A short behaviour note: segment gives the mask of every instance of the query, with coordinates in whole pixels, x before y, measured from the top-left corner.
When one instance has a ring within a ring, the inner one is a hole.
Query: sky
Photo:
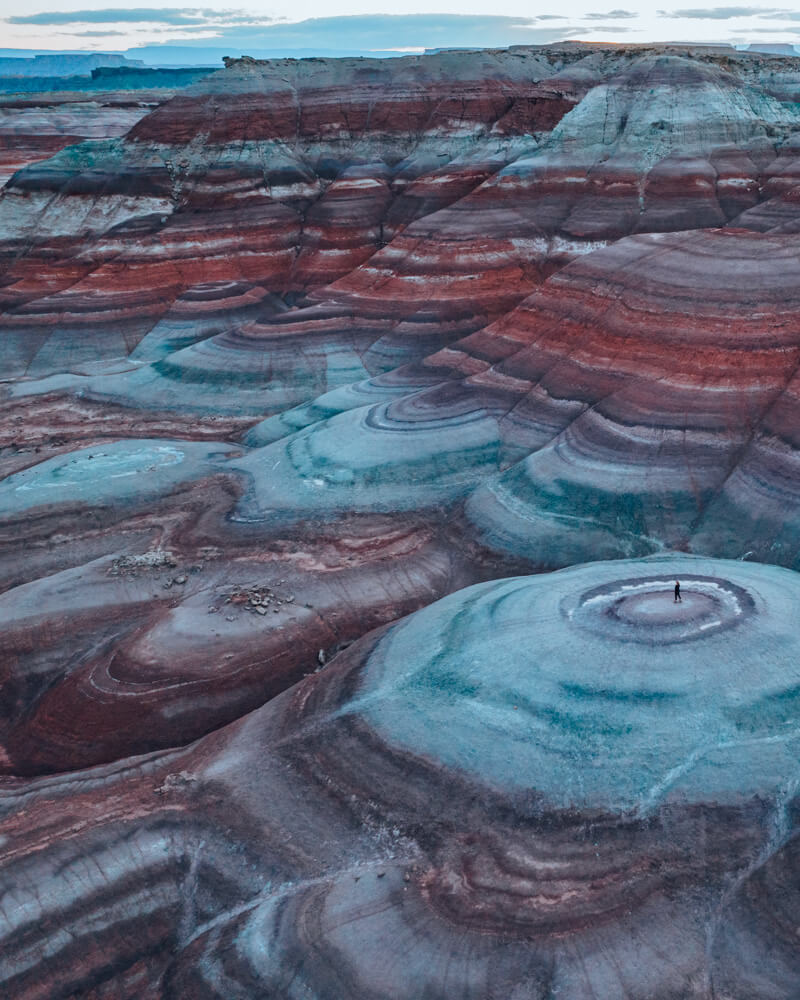
[[[387,50],[420,50],[426,47],[468,46],[487,47],[514,44],[538,44],[570,38],[616,42],[679,41],[744,43],[753,42],[786,42],[800,45],[800,8],[777,6],[656,7],[646,2],[625,2],[625,7],[610,7],[588,0],[541,0],[534,6],[527,0],[432,0],[428,3],[411,0],[394,9],[383,0],[276,0],[262,6],[132,7],[129,0],[31,0],[23,7],[18,0],[0,0],[1,41],[3,48],[66,50],[124,51],[142,46],[170,44],[221,47],[236,55],[255,49],[343,49],[381,52]]]

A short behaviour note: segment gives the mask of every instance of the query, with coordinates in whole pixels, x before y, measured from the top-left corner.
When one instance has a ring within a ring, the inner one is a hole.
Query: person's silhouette
[[[676,581],[674,589],[674,602],[682,602],[682,599],[680,591],[680,582]]]

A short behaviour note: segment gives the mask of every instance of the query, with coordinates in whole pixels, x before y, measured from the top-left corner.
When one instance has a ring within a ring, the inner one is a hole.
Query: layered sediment
[[[566,991],[572,997],[675,995],[699,998],[721,985],[740,996],[776,971],[785,983],[798,975],[795,951],[758,948],[765,935],[781,938],[798,909],[791,886],[794,828],[789,807],[799,737],[791,720],[797,685],[785,655],[796,644],[791,609],[798,599],[796,574],[777,568],[682,556],[584,566],[547,576],[511,578],[467,588],[357,642],[322,671],[244,719],[189,747],[83,773],[7,787],[1,864],[15,903],[3,918],[5,987],[21,998],[42,996],[41,982],[55,976],[72,990],[119,996],[292,996],[299,988],[314,996],[481,996],[497,987],[539,998]],[[672,601],[673,578],[683,580],[683,603]],[[638,632],[634,643],[620,631],[623,622]]]
[[[17,171],[0,193],[0,679],[0,991],[22,1000],[250,997],[383,998],[589,997],[793,998],[797,979],[795,637],[800,511],[800,261],[797,232],[800,59],[684,48],[568,45],[380,60],[237,61],[150,110],[95,109],[80,132],[77,105],[17,122],[65,148]]]

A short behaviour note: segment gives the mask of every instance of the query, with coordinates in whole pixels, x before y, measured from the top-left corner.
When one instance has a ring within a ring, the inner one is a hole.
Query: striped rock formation
[[[126,135],[81,142],[18,172],[0,195],[0,928],[0,993],[24,1000],[166,1000],[312,996],[318,1000],[591,997],[790,1000],[797,993],[795,571],[800,568],[800,447],[799,60],[743,53],[572,45],[398,59],[258,63],[240,59],[141,118]]]
[[[800,599],[796,575],[778,568],[682,556],[582,566],[547,576],[511,578],[468,588],[358,642],[328,667],[254,713],[186,749],[163,752],[76,774],[6,786],[0,855],[6,895],[0,922],[3,986],[19,1000],[49,996],[230,998],[234,996],[416,998],[511,996],[629,997],[792,996],[800,969],[793,937],[798,919],[796,793],[797,636],[791,611]],[[672,601],[673,578],[683,580],[683,602]]]
[[[364,620],[376,626],[469,582],[522,566],[543,570],[578,562],[679,549],[799,566],[794,438],[797,421],[796,369],[800,356],[798,259],[794,236],[719,231],[630,237],[565,267],[501,321],[408,369],[343,390],[250,428],[239,445],[214,441],[214,423],[190,429],[196,441],[151,436],[92,443],[77,451],[56,442],[48,459],[18,445],[9,448],[0,497],[6,552],[0,571],[7,581],[5,646],[9,667],[7,771],[33,773],[113,759],[138,750],[185,742],[224,722],[317,667],[317,654],[356,638]],[[268,602],[268,624],[228,606],[233,596],[287,579],[294,603]],[[34,381],[15,388],[18,414],[30,403],[46,408],[47,397],[27,396]],[[118,572],[120,557],[144,552],[143,572]],[[231,412],[246,380],[233,371],[226,382]],[[84,747],[80,735],[92,719],[107,734]],[[173,552],[176,562],[147,567],[147,551]],[[135,686],[127,695],[114,679],[122,670]],[[84,624],[71,639],[67,608]]]
[[[188,89],[138,123],[122,141],[78,145],[19,174],[0,201],[0,221],[8,254],[14,256],[0,300],[21,370],[41,375],[73,368],[67,346],[89,325],[94,332],[93,354],[115,359],[126,356],[188,288],[211,282],[251,282],[282,296],[298,310],[273,332],[269,314],[253,327],[244,315],[241,342],[234,323],[218,358],[180,358],[171,381],[192,383],[175,405],[216,404],[208,366],[225,369],[252,342],[252,355],[277,338],[292,349],[311,338],[359,355],[364,376],[419,358],[503,315],[554,270],[578,255],[628,233],[723,226],[764,199],[763,183],[800,121],[795,105],[772,94],[765,82],[792,60],[730,62],[697,58],[685,50],[541,49],[489,53],[451,53],[386,62],[357,60],[260,63],[242,59]],[[354,362],[340,366],[326,357],[303,372],[277,371],[282,398],[262,401],[276,411],[353,379]],[[284,383],[301,382],[293,395]]]
[[[0,188],[8,181],[14,173],[31,164],[48,158],[67,146],[88,139],[92,140],[122,136],[160,103],[172,96],[170,92],[140,92],[134,95],[119,93],[98,93],[82,99],[78,94],[54,93],[35,95],[9,95],[0,97]]]
[[[796,372],[800,356],[799,267],[796,236],[717,230],[629,237],[568,265],[497,323],[429,357],[423,365],[320,398],[315,404],[267,420],[250,431],[246,443],[263,445],[239,461],[253,479],[242,506],[249,517],[294,519],[332,511],[413,510],[466,500],[467,532],[492,548],[527,557],[538,568],[686,547],[730,557],[744,555],[800,567],[795,439],[798,422]]]

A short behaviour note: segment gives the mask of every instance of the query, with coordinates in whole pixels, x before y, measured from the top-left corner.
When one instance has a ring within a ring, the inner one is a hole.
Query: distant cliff
[[[209,67],[149,68],[132,63],[119,66],[94,67],[87,75],[61,76],[57,75],[27,76],[0,75],[0,93],[34,93],[122,91],[161,88],[176,90],[196,82],[214,71]],[[4,60],[4,62],[16,62],[19,60]]]
[[[102,67],[144,67],[142,60],[131,60],[121,55],[101,53],[84,53],[80,54],[37,55],[32,58],[0,58],[0,77],[66,77],[76,75],[89,75],[94,69]]]

